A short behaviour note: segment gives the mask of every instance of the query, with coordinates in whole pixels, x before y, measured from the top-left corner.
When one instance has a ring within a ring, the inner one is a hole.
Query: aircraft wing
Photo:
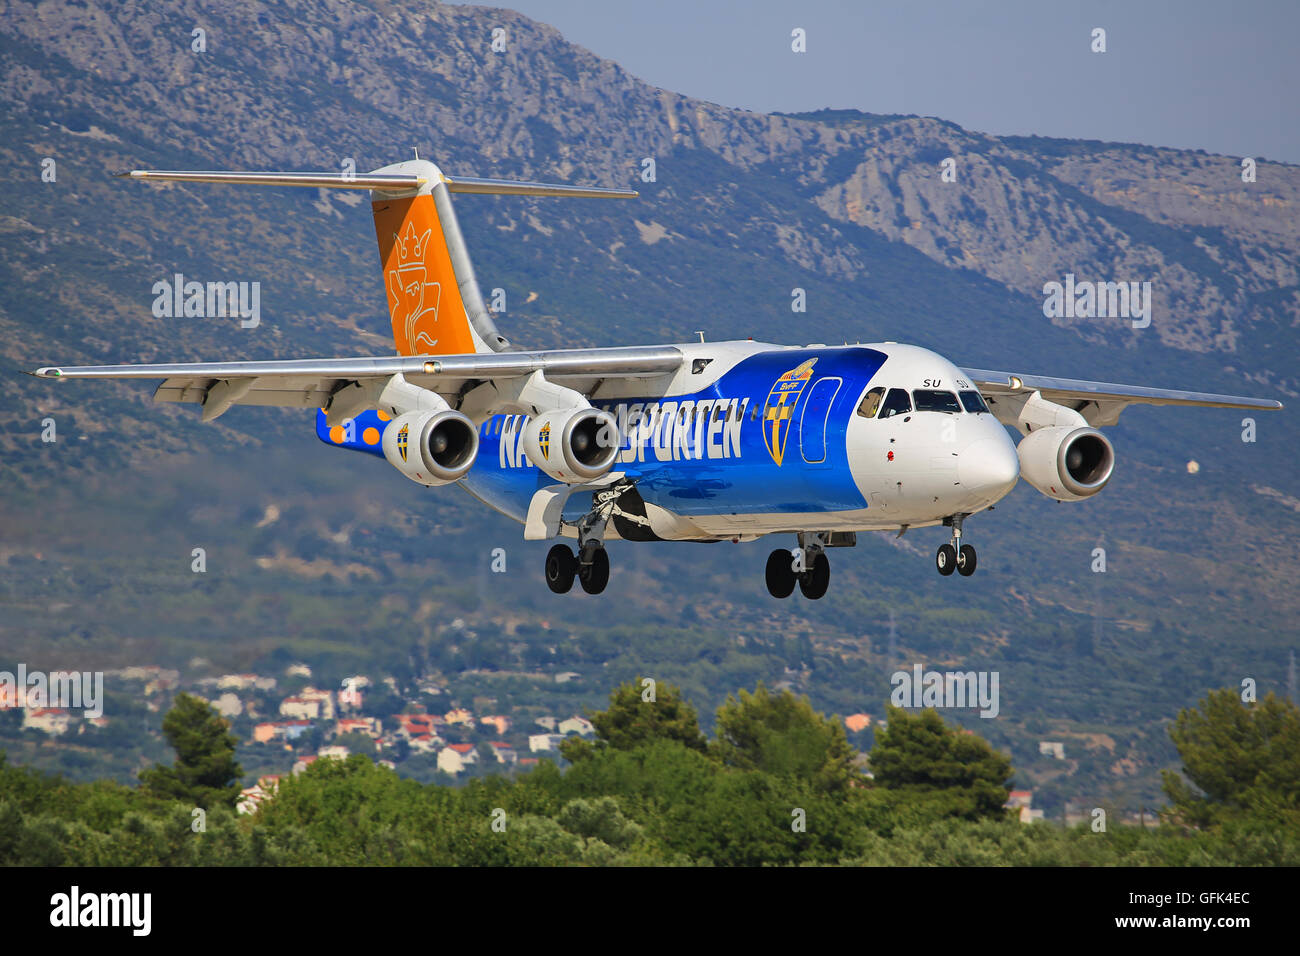
[[[962,369],[978,388],[994,413],[1004,424],[1015,425],[1020,403],[1012,400],[1016,395],[1023,396],[1037,391],[1048,401],[1077,410],[1093,426],[1114,425],[1124,408],[1136,404],[1197,406],[1260,410],[1278,410],[1284,406],[1276,400],[1190,391],[1164,389],[977,369]]]
[[[155,401],[202,403],[204,421],[210,421],[235,404],[312,408],[328,406],[336,393],[350,385],[388,378],[400,372],[412,383],[442,394],[454,407],[466,383],[523,376],[541,370],[549,380],[562,381],[582,391],[602,379],[647,377],[674,372],[682,365],[683,354],[672,346],[654,346],[425,356],[404,356],[69,367],[43,367],[30,374],[50,379],[94,378],[163,379],[154,395]]]

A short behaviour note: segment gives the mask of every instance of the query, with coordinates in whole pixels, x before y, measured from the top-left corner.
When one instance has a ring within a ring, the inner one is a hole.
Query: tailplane
[[[538,196],[635,198],[635,191],[447,176],[432,162],[417,159],[390,165],[368,173],[224,172],[138,170],[122,174],[133,179],[370,190],[386,298],[396,350],[399,355],[440,355],[500,351],[510,344],[497,330],[483,299],[450,199],[453,192]]]

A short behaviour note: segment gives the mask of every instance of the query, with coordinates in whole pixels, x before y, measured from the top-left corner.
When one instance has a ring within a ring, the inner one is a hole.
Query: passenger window
[[[913,396],[916,411],[928,411],[950,413],[960,413],[962,409],[956,397],[953,393],[944,390],[913,390]]]
[[[978,391],[971,390],[958,392],[962,404],[966,411],[970,413],[987,413],[990,411]]]
[[[882,405],[879,417],[883,419],[899,414],[911,412],[911,402],[907,392],[902,389],[893,388],[889,390]]]
[[[886,389],[882,387],[878,387],[870,390],[866,395],[857,410],[857,415],[867,418],[874,418],[879,408]]]

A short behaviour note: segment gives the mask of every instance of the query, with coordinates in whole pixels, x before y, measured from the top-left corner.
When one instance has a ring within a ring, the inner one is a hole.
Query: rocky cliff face
[[[234,235],[212,235],[211,218],[226,216],[227,191],[181,190],[186,202],[172,205],[104,177],[119,167],[165,160],[199,166],[337,168],[344,156],[374,166],[422,145],[453,171],[638,185],[644,158],[656,159],[658,177],[635,212],[601,210],[604,222],[622,218],[614,241],[591,235],[583,214],[552,205],[481,203],[495,229],[560,247],[569,258],[600,254],[612,276],[636,285],[624,249],[662,241],[690,245],[699,270],[710,270],[707,248],[741,237],[807,280],[871,281],[874,265],[846,224],[908,248],[947,270],[967,270],[1041,305],[1043,284],[1069,274],[1096,281],[1151,281],[1154,302],[1151,338],[1181,349],[1230,353],[1249,346],[1251,331],[1291,329],[1300,315],[1297,239],[1300,169],[1262,162],[1255,184],[1242,183],[1238,158],[1136,146],[983,136],[939,120],[827,111],[799,116],[760,115],[695,100],[642,84],[616,65],[565,41],[554,29],[505,10],[435,6],[334,2],[252,3],[217,11],[193,2],[134,4],[10,3],[0,14],[6,37],[0,93],[9,105],[8,161],[34,181],[27,199],[7,202],[9,247],[48,248],[65,242],[85,203],[133,211],[95,224],[97,247],[124,268],[161,253],[160,234],[182,238],[195,253],[293,257],[296,238],[313,253],[282,278],[336,297],[329,241],[302,233],[345,215],[359,234],[365,227],[337,196],[320,196],[311,215],[300,206],[289,222],[238,222]],[[76,184],[41,189],[34,178],[40,156],[76,156]],[[1124,336],[1112,319],[1068,321],[1098,341]],[[206,53],[192,50],[194,28],[205,30]],[[495,28],[505,29],[505,52],[491,49]],[[955,160],[951,183],[940,174],[946,158]],[[349,250],[364,264],[370,251]]]

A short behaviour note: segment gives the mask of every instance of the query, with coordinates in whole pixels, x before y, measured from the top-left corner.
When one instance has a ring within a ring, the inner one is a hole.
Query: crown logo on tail
[[[440,282],[430,280],[427,258],[433,239],[431,227],[418,234],[413,222],[407,221],[404,233],[393,235],[396,265],[387,272],[387,288],[391,318],[395,329],[399,324],[404,328],[406,344],[412,354],[431,353],[437,344],[436,331],[441,293]]]

